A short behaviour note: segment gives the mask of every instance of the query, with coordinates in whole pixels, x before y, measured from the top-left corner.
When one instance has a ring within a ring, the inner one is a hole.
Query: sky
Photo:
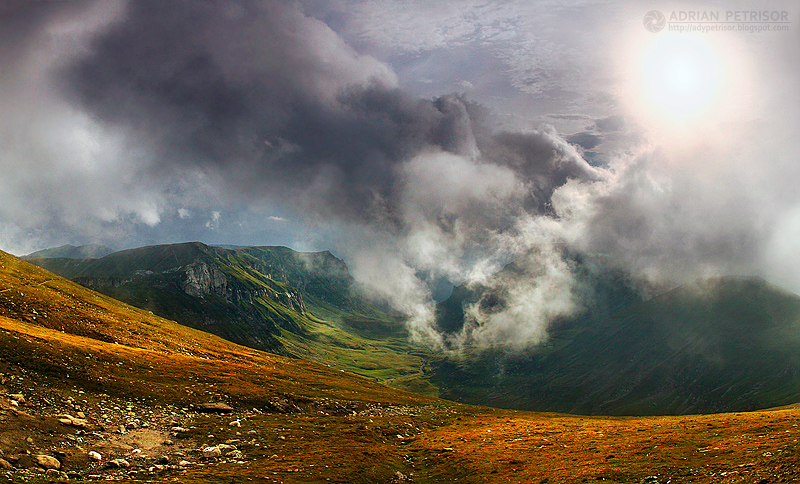
[[[439,345],[444,341],[433,322],[431,289],[441,282],[497,285],[510,300],[504,309],[487,314],[470,307],[473,324],[456,337],[458,343],[527,344],[544,340],[551,320],[580,311],[590,296],[569,254],[582,254],[600,267],[622,271],[634,281],[673,285],[703,277],[726,275],[757,276],[800,293],[800,164],[797,146],[800,131],[800,9],[795,2],[652,2],[420,0],[239,1],[6,1],[0,4],[0,249],[18,255],[65,244],[101,243],[116,249],[196,240],[211,244],[284,245],[300,250],[329,250],[344,259],[363,287],[409,315],[414,337]],[[524,269],[524,277],[491,277],[512,260]]]

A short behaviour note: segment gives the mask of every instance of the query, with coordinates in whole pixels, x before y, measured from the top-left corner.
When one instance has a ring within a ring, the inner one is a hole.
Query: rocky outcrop
[[[214,266],[202,261],[198,261],[184,268],[184,279],[182,284],[182,288],[188,295],[202,298],[213,294],[218,296],[225,297],[227,296],[228,281],[224,273]]]

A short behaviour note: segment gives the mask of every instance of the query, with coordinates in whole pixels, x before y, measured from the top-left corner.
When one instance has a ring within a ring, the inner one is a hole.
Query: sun
[[[645,94],[653,108],[660,110],[667,114],[679,117],[696,116],[714,104],[715,98],[723,89],[719,55],[713,51],[708,42],[700,41],[687,35],[678,35],[676,39],[668,36],[661,37],[652,47],[643,62],[642,71]]]
[[[628,74],[629,84],[624,96],[628,105],[640,119],[645,120],[650,127],[686,131],[718,123],[739,115],[745,99],[737,98],[736,92],[742,92],[747,70],[741,65],[741,55],[735,42],[723,35],[663,32],[656,34],[648,33],[649,37],[631,47],[632,55],[628,56]]]

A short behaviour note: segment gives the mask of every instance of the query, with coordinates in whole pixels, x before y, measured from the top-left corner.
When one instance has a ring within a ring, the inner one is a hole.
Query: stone
[[[115,468],[126,468],[130,467],[130,463],[127,460],[118,458],[119,459],[114,459],[108,462],[108,467]]]
[[[22,393],[17,393],[15,394],[10,394],[6,395],[12,400],[15,401],[19,404],[25,404],[26,400]]]
[[[13,467],[7,460],[0,458],[0,469],[13,469]]]
[[[59,460],[54,457],[46,455],[38,454],[40,455],[34,455],[32,456],[35,463],[40,467],[47,469],[61,469],[61,464]]]
[[[52,469],[48,469],[45,473],[45,475],[51,478],[61,478],[62,474],[59,470],[50,468]]]
[[[81,428],[86,428],[90,426],[89,422],[82,418],[78,417],[74,417],[68,414],[65,414],[56,416],[60,423]]]
[[[203,457],[208,458],[214,458],[219,457],[223,454],[222,453],[219,447],[215,446],[211,446],[213,447],[207,447],[202,450],[203,454]]]
[[[243,457],[243,453],[238,450],[234,450],[225,455],[232,459],[241,460]]]
[[[92,460],[97,461],[101,461],[102,459],[102,455],[95,451],[91,451],[88,453],[88,457]]]
[[[234,409],[229,405],[223,402],[216,402],[214,403],[208,403],[200,404],[196,405],[197,410],[201,412],[208,413],[218,413],[225,414],[233,412]]]

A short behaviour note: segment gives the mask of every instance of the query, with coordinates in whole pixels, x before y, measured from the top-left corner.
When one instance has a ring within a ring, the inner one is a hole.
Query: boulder
[[[223,402],[215,402],[213,403],[208,403],[200,404],[196,405],[196,409],[201,412],[208,413],[216,413],[225,414],[233,412],[234,409],[229,405]]]
[[[60,469],[61,465],[60,461],[54,457],[40,454],[41,455],[34,455],[33,458],[34,462],[40,467],[47,469]]]
[[[203,454],[203,457],[208,458],[215,458],[219,457],[223,454],[222,453],[219,447],[215,446],[211,446],[213,447],[207,447],[202,450]]]
[[[65,414],[56,416],[60,423],[81,428],[88,428],[90,425],[88,421],[83,418],[78,417],[74,417],[68,414]]]
[[[109,461],[107,465],[108,467],[113,468],[126,468],[130,467],[130,463],[127,460],[123,459],[114,459],[110,461]]]

